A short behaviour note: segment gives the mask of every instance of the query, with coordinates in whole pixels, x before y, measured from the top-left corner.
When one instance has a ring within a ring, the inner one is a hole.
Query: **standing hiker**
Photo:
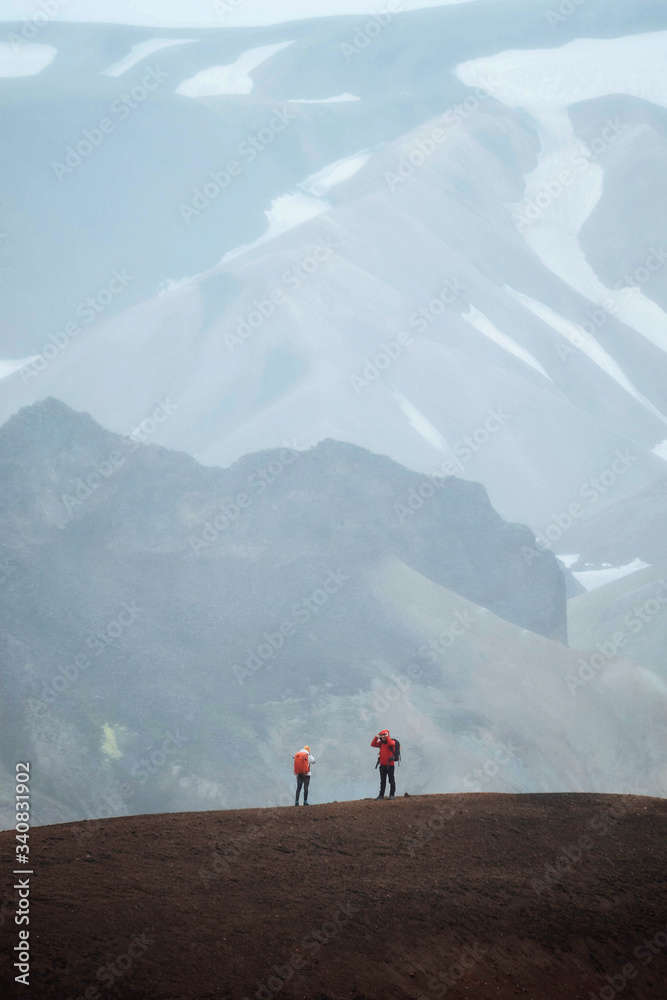
[[[390,734],[388,730],[381,730],[373,739],[371,746],[379,749],[378,763],[380,768],[380,793],[376,799],[384,799],[387,779],[388,777],[390,789],[389,799],[393,799],[395,795],[395,767],[396,745],[395,741],[390,738]]]
[[[294,755],[294,772],[297,778],[295,806],[299,806],[299,800],[302,787],[304,795],[304,806],[308,806],[308,794],[310,778],[310,766],[316,762],[310,753],[310,747],[306,745],[298,752]]]

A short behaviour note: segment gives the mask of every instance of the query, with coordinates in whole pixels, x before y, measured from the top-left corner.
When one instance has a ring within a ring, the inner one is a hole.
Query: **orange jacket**
[[[385,730],[380,734],[376,735],[373,739],[371,746],[380,749],[380,765],[394,766],[394,761],[389,759],[394,755],[395,743],[389,736],[389,731]],[[387,741],[383,742],[379,739],[380,735],[387,735]]]

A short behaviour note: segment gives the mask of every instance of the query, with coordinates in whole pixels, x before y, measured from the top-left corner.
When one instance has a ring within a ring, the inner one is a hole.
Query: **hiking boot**
[[[309,804],[306,800],[303,804],[304,806],[308,806]]]
[[[390,799],[390,800],[395,798],[395,797],[394,793],[391,793],[388,798]]]
[[[376,797],[376,800],[382,800],[386,797],[385,796],[381,794]]]
[[[295,803],[295,806],[299,806],[299,802],[297,800]]]

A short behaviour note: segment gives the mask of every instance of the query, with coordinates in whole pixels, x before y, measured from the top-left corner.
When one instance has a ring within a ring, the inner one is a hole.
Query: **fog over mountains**
[[[533,0],[491,1],[320,18],[263,27],[153,28],[49,21],[27,38],[25,24],[7,25],[0,47],[3,160],[0,166],[0,435],[3,767],[26,742],[40,764],[37,814],[41,822],[117,813],[263,804],[289,787],[288,760],[305,738],[318,747],[319,795],[347,799],[373,790],[371,736],[380,726],[392,727],[407,746],[401,781],[416,791],[577,790],[665,794],[665,461],[667,457],[667,8],[650,0],[559,5]]]
[[[282,763],[307,726],[319,746],[313,794],[321,799],[358,797],[372,790],[374,757],[367,736],[382,723],[400,731],[406,759],[399,776],[404,787],[416,790],[549,790],[567,785],[583,790],[640,787],[656,795],[665,791],[664,750],[667,699],[654,672],[622,660],[609,662],[599,677],[582,656],[565,648],[565,584],[554,556],[539,549],[529,528],[504,523],[490,506],[483,487],[452,477],[430,492],[426,478],[349,444],[327,441],[306,452],[290,448],[247,456],[227,470],[204,468],[188,456],[112,434],[53,399],[22,410],[0,430],[2,499],[3,609],[0,630],[6,659],[1,753],[8,770],[14,746],[27,746],[35,763],[33,794],[41,822],[116,813],[267,804],[290,788]]]

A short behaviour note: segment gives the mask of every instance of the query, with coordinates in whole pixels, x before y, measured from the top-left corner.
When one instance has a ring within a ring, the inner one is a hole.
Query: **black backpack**
[[[394,750],[393,756],[395,765],[401,763],[401,745],[399,740],[392,738],[395,745]],[[380,754],[378,753],[377,761],[375,766],[376,770],[380,763]]]

